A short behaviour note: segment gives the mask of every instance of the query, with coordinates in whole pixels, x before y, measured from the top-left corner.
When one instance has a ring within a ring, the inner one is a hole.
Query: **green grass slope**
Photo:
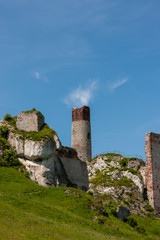
[[[1,167],[0,170],[0,240],[19,240],[23,239],[36,240],[82,240],[94,240],[99,239],[104,240],[111,239],[109,240],[134,239],[160,239],[160,220],[151,218],[146,218],[146,219],[135,217],[139,226],[143,226],[145,229],[145,233],[138,233],[134,228],[110,215],[107,217],[103,216],[97,211],[92,210],[92,206],[96,206],[96,201],[90,194],[71,188],[46,188],[39,186],[26,177],[20,172],[12,168],[7,168]]]

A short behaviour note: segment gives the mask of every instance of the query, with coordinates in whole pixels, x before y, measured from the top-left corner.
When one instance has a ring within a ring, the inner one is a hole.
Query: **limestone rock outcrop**
[[[18,157],[20,162],[25,166],[29,174],[29,177],[40,185],[45,186],[51,185],[52,186],[69,186],[73,187],[87,191],[89,185],[88,181],[88,177],[87,164],[79,159],[77,156],[77,153],[75,149],[62,146],[57,134],[57,133],[44,124],[43,118],[39,120],[43,124],[43,128],[41,125],[41,130],[37,132],[39,129],[40,124],[38,119],[42,114],[37,111],[32,113],[30,112],[23,112],[19,114],[16,123],[19,128],[18,130],[12,123],[12,127],[9,121],[2,120],[0,123],[1,126],[6,124],[9,129],[8,141],[12,148],[14,148]],[[31,129],[29,126],[29,121],[32,126],[32,132],[26,131],[26,129]],[[31,121],[31,116],[33,117],[34,121]],[[48,133],[45,135],[46,131]]]
[[[131,213],[135,214],[140,213],[142,216],[147,215],[145,208],[147,203],[143,199],[145,178],[144,174],[145,170],[145,163],[141,159],[135,158],[126,158],[119,154],[109,153],[107,154],[99,155],[93,159],[88,163],[89,183],[89,189],[94,195],[98,195],[102,196],[102,200],[104,204],[108,203],[108,199],[113,200],[117,205],[121,205],[128,208]]]
[[[39,160],[46,159],[53,154],[56,150],[56,149],[61,147],[61,144],[59,139],[57,135],[53,135],[53,139],[51,140],[47,139],[39,141],[35,141],[28,139],[23,139],[22,136],[11,131],[9,134],[8,139],[9,142],[12,147],[15,148],[16,152],[19,157],[23,157],[30,160]]]

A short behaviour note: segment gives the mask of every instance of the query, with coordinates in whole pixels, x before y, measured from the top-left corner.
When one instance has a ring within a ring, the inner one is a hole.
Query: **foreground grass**
[[[93,200],[90,195],[81,191],[74,189],[69,189],[73,194],[64,193],[69,188],[47,188],[41,187],[24,176],[23,174],[12,168],[0,168],[0,239],[10,240],[13,239],[20,240],[18,239],[49,240],[94,240],[99,239],[104,240],[111,239],[109,240],[122,239],[160,239],[160,220],[150,218],[144,219],[136,217],[139,224],[145,227],[146,233],[144,234],[137,233],[133,228],[112,216],[107,217],[103,217],[104,224],[100,224],[93,219],[101,219],[99,213],[90,209],[91,204]]]

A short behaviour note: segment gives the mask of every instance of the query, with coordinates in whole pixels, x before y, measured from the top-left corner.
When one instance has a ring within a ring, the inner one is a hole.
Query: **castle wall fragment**
[[[28,131],[34,131],[38,132],[42,127],[44,124],[44,117],[41,113],[37,111],[37,112],[28,113],[26,112],[22,112],[18,115],[17,119],[16,124],[17,129],[26,131],[30,132]]]
[[[145,184],[147,189],[147,196],[150,204],[155,210],[160,211],[160,134],[150,132],[146,134],[145,143],[145,152],[147,161],[146,164],[146,180]]]

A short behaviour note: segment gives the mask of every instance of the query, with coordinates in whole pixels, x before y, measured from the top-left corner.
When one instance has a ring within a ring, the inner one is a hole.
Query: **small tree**
[[[10,121],[12,119],[11,114],[7,113],[6,114],[4,117],[4,118],[6,121]]]

